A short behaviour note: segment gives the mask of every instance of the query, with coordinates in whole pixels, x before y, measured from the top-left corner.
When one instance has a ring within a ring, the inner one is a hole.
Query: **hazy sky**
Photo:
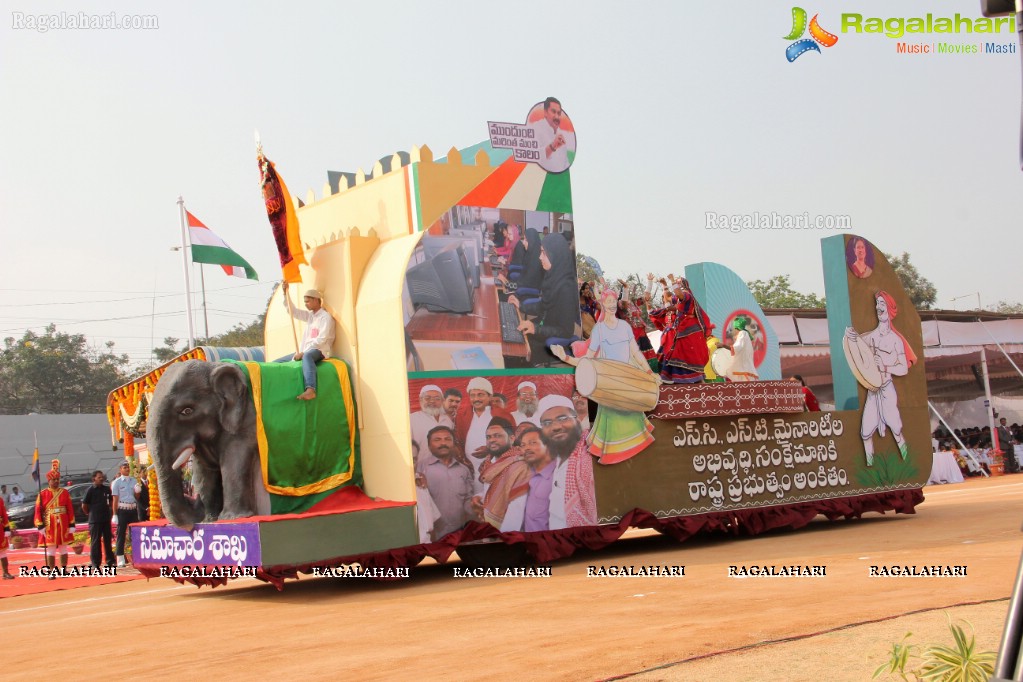
[[[210,333],[218,333],[258,315],[281,273],[258,187],[252,130],[259,128],[266,150],[296,195],[321,191],[328,170],[369,170],[380,156],[426,143],[441,157],[450,146],[465,147],[486,139],[486,120],[516,121],[546,95],[558,96],[577,129],[578,150],[572,173],[578,248],[598,259],[610,274],[681,271],[688,262],[719,261],[749,280],[789,273],[796,289],[823,294],[819,239],[835,232],[807,230],[729,232],[705,229],[706,213],[739,214],[768,213],[848,216],[853,229],[889,252],[909,251],[915,264],[938,287],[939,307],[964,309],[1003,300],[1023,301],[1023,269],[1020,265],[1020,54],[897,54],[897,40],[877,34],[840,33],[841,11],[879,17],[979,15],[979,2],[858,2],[802,4],[839,38],[836,46],[786,62],[792,4],[776,2],[587,1],[533,2],[375,2],[70,3],[4,2],[0,22],[0,230],[0,339],[51,323],[144,361],[165,336],[187,337],[180,244],[176,198],[182,194],[189,209],[252,263],[262,280],[250,284],[206,266]],[[156,30],[16,30],[19,16],[58,12],[156,16]],[[903,40],[977,44],[978,36],[932,34]],[[1004,31],[995,41],[1013,44],[1016,35]]]

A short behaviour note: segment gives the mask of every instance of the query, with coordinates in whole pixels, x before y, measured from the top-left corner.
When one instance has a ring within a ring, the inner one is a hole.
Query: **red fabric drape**
[[[256,576],[282,590],[286,579],[298,579],[301,573],[311,574],[314,568],[325,568],[357,563],[366,568],[388,568],[413,567],[429,556],[440,563],[446,562],[460,543],[489,538],[499,539],[508,544],[522,543],[537,562],[543,564],[570,556],[579,548],[596,550],[613,543],[630,527],[654,529],[681,542],[701,533],[722,533],[751,536],[778,529],[797,529],[806,525],[819,514],[831,520],[857,518],[868,512],[893,512],[911,514],[924,498],[922,489],[909,489],[755,509],[746,509],[660,519],[648,511],[638,509],[628,512],[615,524],[528,533],[515,532],[501,533],[490,525],[474,523],[431,544],[406,547],[364,555],[341,557],[302,565],[261,567]],[[180,583],[216,586],[226,584],[228,578],[173,578]],[[159,568],[138,567],[146,577],[159,577]]]

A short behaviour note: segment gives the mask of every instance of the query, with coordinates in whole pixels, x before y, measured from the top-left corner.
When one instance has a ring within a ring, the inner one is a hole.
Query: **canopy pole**
[[[1021,377],[1023,377],[1023,372],[1016,364],[1001,344],[997,340],[983,322],[983,321],[978,318],[978,322],[980,323],[991,339],[1008,361]]]
[[[181,249],[183,261],[183,267],[184,273],[186,314],[188,326],[189,342],[188,349],[195,348],[195,335],[191,299],[189,272],[190,266],[189,262],[190,250],[188,247],[188,231],[183,198],[179,196],[177,202],[179,210],[179,215],[182,239],[182,245]]]
[[[992,449],[995,450],[995,439],[996,429],[992,396],[990,388],[989,375],[986,354],[986,348],[981,346],[981,357],[982,375],[985,393],[985,408],[987,413],[990,431],[990,436],[992,440]]]

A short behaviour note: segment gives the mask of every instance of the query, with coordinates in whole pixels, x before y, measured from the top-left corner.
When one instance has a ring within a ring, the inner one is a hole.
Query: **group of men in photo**
[[[586,452],[585,434],[589,424],[586,399],[553,393],[540,397],[535,382],[526,380],[518,383],[514,411],[508,411],[508,398],[495,392],[489,379],[475,376],[466,387],[467,408],[460,409],[464,397],[458,388],[443,389],[431,383],[420,389],[420,410],[411,415],[413,446],[419,495],[420,535],[423,542],[435,541],[473,521],[486,522],[504,531],[542,531],[597,524],[592,458]]]

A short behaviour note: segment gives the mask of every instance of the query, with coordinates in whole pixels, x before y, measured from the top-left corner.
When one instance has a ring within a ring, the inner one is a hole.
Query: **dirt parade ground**
[[[4,679],[70,679],[123,664],[153,679],[311,679],[339,675],[363,679],[472,679],[868,680],[888,649],[909,630],[918,644],[950,643],[945,614],[972,622],[981,649],[997,648],[1023,544],[1023,475],[926,488],[926,501],[914,516],[873,515],[851,522],[816,521],[806,529],[751,538],[710,538],[682,544],[638,531],[602,552],[586,552],[552,565],[551,577],[517,578],[454,577],[458,563],[418,566],[409,579],[385,584],[363,579],[302,577],[280,592],[251,578],[212,590],[179,585],[168,579],[140,580],[13,597],[0,601],[5,647]],[[588,568],[639,567],[653,565],[685,565],[684,577],[587,577]],[[871,566],[966,567],[961,577],[870,577]],[[729,577],[743,567],[825,566],[824,577]]]

